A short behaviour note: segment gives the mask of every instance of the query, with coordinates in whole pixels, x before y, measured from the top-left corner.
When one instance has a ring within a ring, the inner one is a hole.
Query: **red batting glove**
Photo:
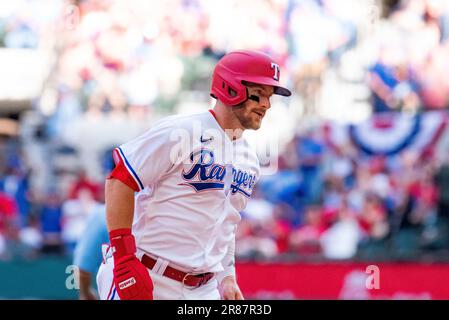
[[[115,288],[121,300],[152,300],[153,296],[153,284],[146,267],[135,257],[136,249],[135,239],[128,227],[123,229],[112,230],[109,234],[111,246],[113,247],[114,265],[113,271]]]

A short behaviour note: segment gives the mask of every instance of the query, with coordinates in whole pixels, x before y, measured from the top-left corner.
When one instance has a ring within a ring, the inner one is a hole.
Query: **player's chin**
[[[254,112],[255,116],[254,118],[253,116],[249,122],[249,124],[250,124],[248,129],[256,130],[260,128],[262,123],[263,118],[264,117],[259,115],[255,113]]]
[[[257,119],[253,122],[253,129],[256,130],[260,128],[262,124],[263,117],[261,117]]]
[[[253,130],[258,130],[261,126],[261,122],[251,122],[250,124],[246,126],[246,129]]]
[[[258,113],[252,112],[252,113],[245,117],[243,122],[242,120],[241,123],[242,123],[244,128],[248,130],[256,130],[260,128],[262,122],[263,116],[256,114]]]

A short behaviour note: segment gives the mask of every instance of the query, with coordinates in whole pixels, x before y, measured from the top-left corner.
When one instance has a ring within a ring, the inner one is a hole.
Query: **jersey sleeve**
[[[128,175],[135,183],[137,187],[137,191],[141,191],[147,186],[157,181],[174,165],[173,154],[173,149],[176,145],[176,141],[170,138],[171,132],[176,129],[176,125],[167,121],[165,121],[156,125],[145,133],[133,140],[114,149],[113,155],[116,165],[122,164]]]

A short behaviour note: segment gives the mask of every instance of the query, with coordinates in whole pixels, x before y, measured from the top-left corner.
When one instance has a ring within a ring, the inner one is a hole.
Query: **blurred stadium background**
[[[244,1],[178,0],[156,1],[56,0],[0,1],[0,192],[0,299],[77,299],[78,293],[65,287],[66,267],[72,263],[73,250],[91,213],[102,205],[104,177],[112,167],[111,148],[138,135],[164,115],[207,110],[212,103],[208,93],[212,67],[225,52],[235,49],[260,49],[281,61],[281,80],[295,91],[291,99],[277,98],[258,133],[250,132],[247,137],[255,146],[277,141],[280,145],[277,174],[263,176],[239,226],[237,246],[239,280],[246,298],[301,299],[449,299],[449,289],[446,284],[449,267],[449,0],[248,0]],[[380,289],[366,289],[366,266],[375,264],[380,269]]]

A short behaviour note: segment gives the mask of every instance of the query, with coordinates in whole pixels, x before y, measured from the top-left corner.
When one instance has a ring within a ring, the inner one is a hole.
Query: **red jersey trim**
[[[212,115],[217,121],[217,118],[215,112],[211,109],[208,110]]]
[[[108,179],[114,178],[122,182],[128,186],[132,189],[137,192],[142,191],[132,172],[130,172],[125,164],[125,162],[120,153],[117,149],[114,149],[113,154],[114,161],[116,165],[112,172],[109,174]]]

